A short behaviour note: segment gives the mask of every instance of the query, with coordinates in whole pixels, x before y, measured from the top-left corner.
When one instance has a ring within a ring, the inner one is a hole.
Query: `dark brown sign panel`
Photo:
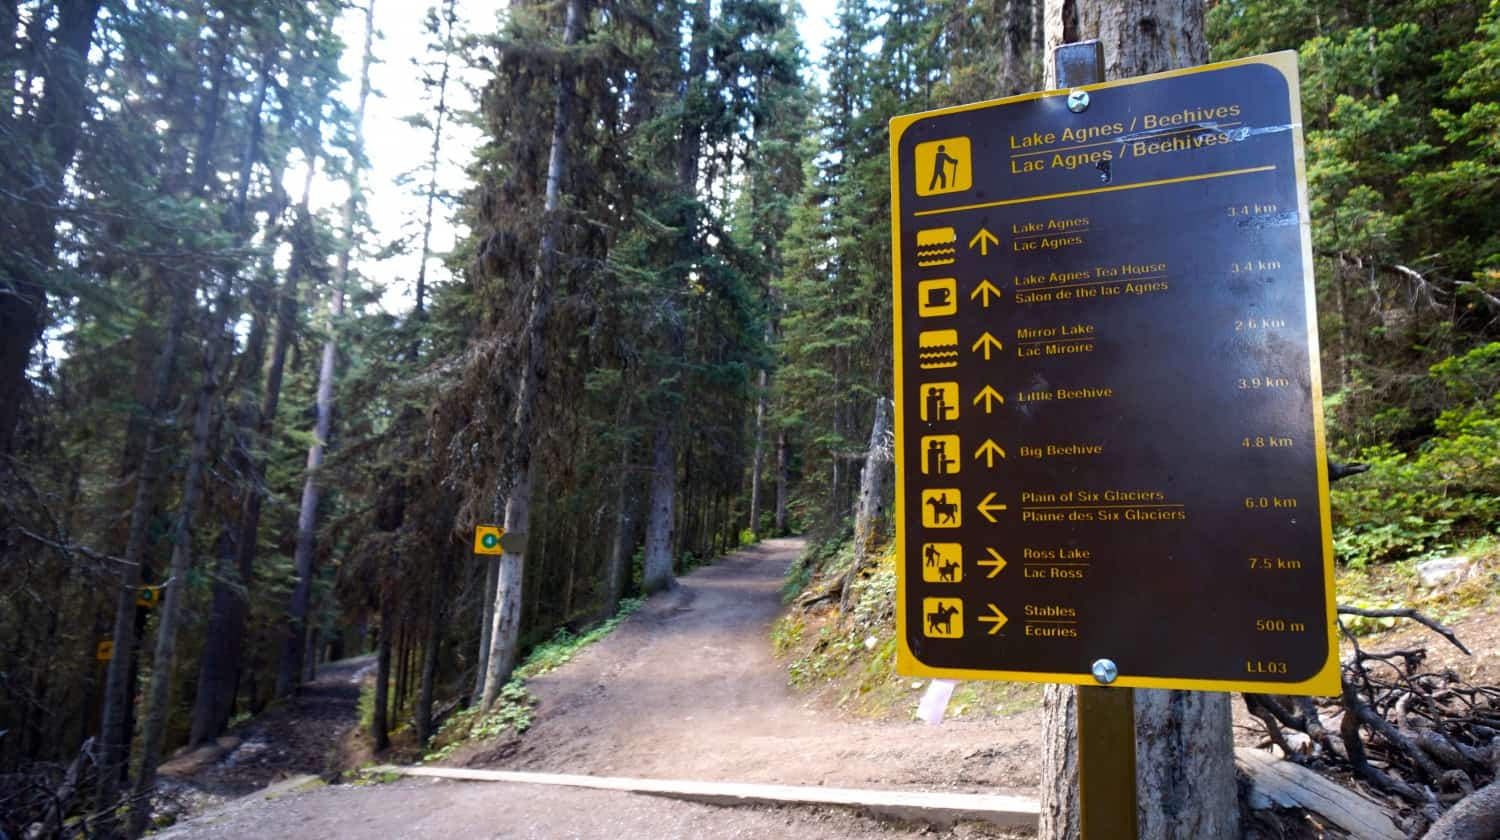
[[[1091,682],[1092,663],[1107,658],[1119,669],[1117,685],[1331,694],[1338,685],[1326,471],[1295,53],[1282,54],[1135,79],[906,116],[892,121],[893,212],[901,671],[916,675]]]

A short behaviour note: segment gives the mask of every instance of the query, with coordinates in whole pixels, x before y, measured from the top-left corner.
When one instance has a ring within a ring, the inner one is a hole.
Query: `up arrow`
[[[987,579],[993,579],[1001,572],[1006,565],[1005,559],[992,548],[985,548],[991,559],[981,559],[976,562],[980,567],[990,567],[993,569],[987,575]]]
[[[998,245],[1000,240],[982,226],[979,230],[969,242],[968,246],[971,250],[975,248],[977,243],[982,256],[987,256],[988,247],[991,245]]]
[[[971,292],[970,299],[980,298],[982,307],[987,309],[990,304],[992,297],[997,299],[1001,297],[1001,293],[1000,289],[993,285],[988,279],[985,279]]]
[[[1006,504],[1000,504],[992,503],[997,493],[992,491],[981,501],[977,507],[978,512],[986,518],[991,523],[998,523],[999,520],[991,514],[997,511],[1003,511],[1007,509]]]
[[[996,605],[992,604],[986,604],[992,615],[981,615],[977,617],[978,622],[987,623],[993,625],[988,631],[988,635],[994,635],[998,633],[1003,626],[1007,623],[1008,619]]]
[[[1006,452],[991,439],[987,439],[975,452],[975,459],[985,458],[987,468],[993,468],[995,456],[998,454],[1001,459],[1007,458]]]
[[[974,397],[973,404],[978,405],[983,401],[985,414],[990,414],[995,403],[1003,405],[1004,401],[1003,396],[991,386],[987,385]]]
[[[980,337],[971,347],[972,352],[980,352],[981,348],[986,361],[991,360],[991,353],[992,349],[997,351],[1003,349],[1002,343],[986,331]]]

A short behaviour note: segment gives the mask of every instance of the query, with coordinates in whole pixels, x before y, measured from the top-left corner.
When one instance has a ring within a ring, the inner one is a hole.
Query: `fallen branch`
[[[1467,655],[1472,655],[1471,651],[1456,637],[1452,630],[1411,608],[1370,609],[1341,605],[1337,607],[1337,612],[1342,615],[1352,615],[1373,618],[1393,617],[1410,619],[1419,623],[1438,633]]]

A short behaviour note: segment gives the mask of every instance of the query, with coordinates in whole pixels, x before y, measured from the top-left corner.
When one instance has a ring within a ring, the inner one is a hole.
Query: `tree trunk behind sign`
[[[1155,840],[1204,840],[1239,837],[1229,694],[1155,690],[1136,690],[1135,703],[1137,798],[1139,837]],[[1100,0],[1094,3],[1078,3],[1074,0],[1046,0],[1045,17],[1047,54],[1045,87],[1057,87],[1051,51],[1060,44],[1097,37],[1105,48],[1105,79],[1115,79],[1201,64],[1207,60],[1202,3],[1195,0]],[[1072,840],[1079,836],[1076,700],[1071,686],[1049,687],[1044,702],[1044,743],[1042,769],[1042,813],[1038,836],[1044,840]]]

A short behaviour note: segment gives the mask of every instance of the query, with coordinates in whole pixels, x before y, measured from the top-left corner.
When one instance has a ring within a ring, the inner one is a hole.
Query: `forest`
[[[454,0],[424,8],[369,0],[7,0],[2,4],[0,156],[0,830],[87,816],[92,836],[138,835],[150,825],[157,766],[178,748],[204,743],[295,693],[321,663],[373,651],[372,748],[428,743],[445,720],[499,708],[518,660],[557,633],[583,633],[697,565],[760,537],[797,533],[853,549],[852,577],[891,537],[888,424],[892,392],[888,122],[893,116],[1043,88],[1043,3],[1038,0],[843,0],[822,8],[770,0],[519,0],[466,21]],[[1212,60],[1294,49],[1299,58],[1330,452],[1370,471],[1333,489],[1337,560],[1354,567],[1497,548],[1500,513],[1500,0],[1209,0],[1201,10]],[[398,103],[428,139],[403,174],[371,171],[366,138],[371,65],[396,35],[422,39],[421,100]],[[376,228],[365,199],[371,179],[397,180],[426,209],[405,234]],[[504,525],[504,555],[475,556],[474,527]],[[808,17],[826,18],[831,35],[811,52],[797,28]],[[441,187],[444,159],[464,160],[462,191]],[[440,252],[431,243],[435,225],[457,225],[458,245]],[[401,255],[416,270],[393,280],[377,266]],[[477,74],[476,109],[458,108],[460,86]],[[451,147],[460,123],[483,137],[473,149]]]

